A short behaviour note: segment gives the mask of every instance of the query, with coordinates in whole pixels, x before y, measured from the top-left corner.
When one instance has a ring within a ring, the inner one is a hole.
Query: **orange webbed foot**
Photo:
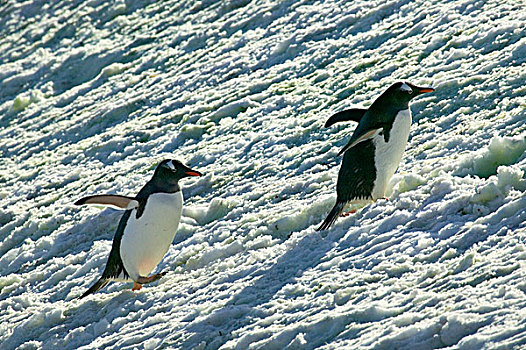
[[[156,281],[163,277],[166,273],[167,272],[163,272],[147,277],[139,276],[137,280],[138,283],[143,284],[151,283]]]
[[[142,284],[135,282],[133,282],[132,292],[133,291],[137,291],[141,289],[142,288]]]
[[[342,213],[341,217],[342,215],[342,217],[346,217],[352,214],[356,213],[357,210],[355,209],[352,210],[347,212]]]

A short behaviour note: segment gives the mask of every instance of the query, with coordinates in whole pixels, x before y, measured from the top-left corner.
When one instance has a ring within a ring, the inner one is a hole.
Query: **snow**
[[[269,1],[230,0],[226,1],[101,2],[97,1],[45,2],[29,1],[0,4],[0,277],[0,349],[394,349],[517,349],[526,347],[526,226],[526,134],[525,111],[526,52],[525,11],[519,1]],[[82,300],[77,299],[102,273],[121,211],[72,205],[80,197],[102,192],[133,196],[151,176],[155,165],[164,158],[177,158],[205,175],[182,181],[185,205],[179,231],[157,271],[169,271],[165,277],[135,293],[127,283],[113,283],[98,293]],[[413,123],[407,147],[398,170],[389,183],[388,200],[379,200],[336,222],[330,230],[320,233],[314,231],[334,204],[339,149],[346,144],[355,126],[351,123],[322,128],[329,115],[349,107],[368,107],[376,96],[397,80],[437,89],[412,102]]]

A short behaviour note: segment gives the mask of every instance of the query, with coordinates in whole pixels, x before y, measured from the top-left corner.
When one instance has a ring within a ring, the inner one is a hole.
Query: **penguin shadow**
[[[57,349],[64,346],[64,339],[70,338],[74,343],[76,348],[92,344],[94,337],[118,331],[121,325],[117,322],[119,318],[126,318],[130,312],[136,312],[138,317],[143,306],[152,306],[154,302],[141,297],[141,306],[136,306],[137,297],[132,298],[131,292],[108,297],[103,300],[95,299],[79,302],[75,299],[66,301],[54,299],[46,301],[45,306],[28,316],[28,321],[20,323],[17,327],[13,328],[11,336],[2,342],[1,349],[18,349],[29,339],[43,339],[41,347],[45,349]],[[41,325],[37,327],[26,326],[27,323],[31,324],[33,319],[37,320],[41,319]],[[72,336],[69,331],[80,328],[85,330]],[[61,310],[61,320],[56,320],[56,314],[55,310]],[[71,345],[64,348],[72,348]]]
[[[13,274],[25,274],[44,273],[41,280],[35,281],[34,284],[38,284],[38,288],[49,291],[57,287],[57,284],[61,282],[63,278],[55,277],[55,275],[60,275],[72,264],[79,262],[82,271],[75,272],[75,276],[83,276],[89,268],[85,268],[83,253],[88,253],[93,246],[96,240],[112,239],[114,230],[116,226],[112,226],[111,222],[115,221],[119,217],[119,213],[114,210],[105,210],[95,216],[87,216],[82,229],[76,226],[57,234],[54,238],[54,243],[48,247],[44,248],[38,247],[36,242],[30,250],[31,252],[31,259],[25,259],[21,257],[3,269],[2,274],[6,275]],[[29,236],[22,235],[15,237],[10,249],[17,248],[24,244],[25,239],[30,239],[37,242],[40,238],[52,233],[55,229],[53,228],[48,230],[38,231]],[[54,263],[54,259],[64,259],[71,256],[72,254],[76,256],[69,264],[62,264],[58,263],[53,269],[46,268],[46,265]],[[89,226],[90,221],[96,217],[100,217],[102,222],[99,226]],[[66,295],[58,294],[51,294],[50,300],[63,300]],[[0,301],[18,294],[13,294],[7,295],[0,292]],[[23,290],[17,289],[14,293],[23,293]],[[7,252],[0,250],[0,254],[4,254]]]
[[[69,265],[45,274],[42,279],[32,283],[31,289],[37,291],[39,308],[33,308],[32,313],[27,316],[27,321],[19,323],[12,331],[11,335],[2,342],[2,349],[15,349],[20,347],[29,339],[42,339],[43,349],[55,349],[64,346],[64,339],[69,339],[74,343],[76,348],[92,344],[94,337],[118,333],[124,319],[134,321],[145,322],[157,311],[155,307],[157,301],[146,292],[132,292],[130,283],[115,282],[109,285],[104,293],[80,300],[78,298],[89,285],[102,272],[98,270],[91,274],[87,273],[94,270],[92,266],[83,265],[84,259],[80,259],[80,268],[70,275],[63,276],[68,271]],[[106,253],[98,259],[93,259],[93,266],[103,266],[107,259]],[[77,252],[89,251],[90,242],[86,239],[85,243],[79,244]],[[27,268],[34,270],[46,262],[43,256],[40,262]],[[17,297],[18,293],[7,295],[3,293],[1,299]],[[79,287],[77,283],[79,278],[83,278],[87,284]],[[84,329],[85,331],[75,333],[73,337],[69,332],[74,329]],[[111,346],[117,341],[110,339],[103,346]],[[156,286],[160,282],[153,282],[151,286]],[[58,319],[56,310],[60,310],[60,315]],[[36,322],[41,325],[37,327],[32,326]]]
[[[215,349],[238,336],[240,330],[253,324],[255,317],[266,317],[261,308],[272,302],[277,293],[288,284],[294,284],[305,272],[319,264],[328,251],[334,248],[334,243],[341,239],[347,231],[340,229],[333,232],[324,239],[316,232],[311,232],[301,239],[295,246],[288,250],[273,264],[267,268],[264,267],[248,273],[255,281],[235,295],[221,308],[196,322],[190,322],[185,331],[192,334],[181,344],[177,343],[183,348],[191,348],[205,341],[207,349]],[[234,319],[231,314],[237,314]],[[314,346],[319,344],[308,344]]]

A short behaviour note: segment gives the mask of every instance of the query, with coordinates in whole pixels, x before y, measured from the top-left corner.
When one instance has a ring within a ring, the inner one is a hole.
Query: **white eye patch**
[[[165,166],[174,171],[175,171],[175,167],[172,162],[173,161],[170,161],[164,164],[164,166]]]
[[[412,93],[413,91],[409,85],[408,86],[405,82],[401,85],[400,90],[404,91],[408,93]]]

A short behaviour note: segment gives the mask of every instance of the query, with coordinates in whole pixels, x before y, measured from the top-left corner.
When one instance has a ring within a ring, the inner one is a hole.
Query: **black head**
[[[391,104],[398,106],[405,109],[408,105],[411,100],[416,97],[422,94],[427,93],[434,91],[434,89],[430,87],[419,87],[407,82],[397,82],[389,87],[379,98],[387,100]]]
[[[181,179],[185,177],[196,176],[202,176],[201,173],[188,167],[179,161],[170,159],[165,159],[156,167],[153,179],[162,182],[169,184],[175,184]]]

